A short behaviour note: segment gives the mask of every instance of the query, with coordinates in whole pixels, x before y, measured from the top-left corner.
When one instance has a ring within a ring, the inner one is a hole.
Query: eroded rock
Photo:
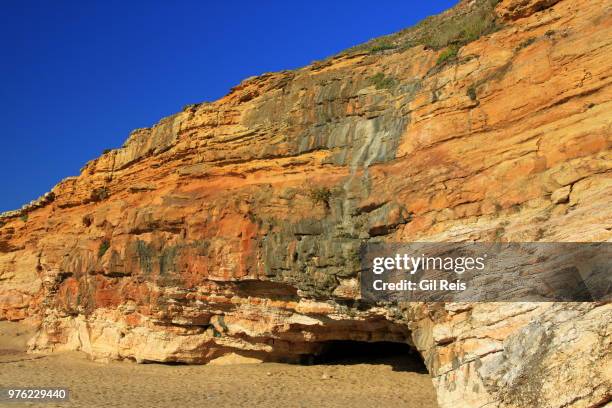
[[[318,352],[324,342],[338,340],[406,342],[421,353],[433,378],[441,407],[583,407],[604,405],[610,389],[610,326],[612,307],[608,304],[531,303],[421,304],[371,305],[360,300],[358,246],[367,241],[604,241],[612,239],[610,120],[612,31],[607,1],[505,1],[497,6],[506,21],[499,30],[464,45],[453,63],[437,64],[440,51],[423,45],[383,52],[352,52],[291,72],[269,73],[243,82],[219,101],[191,106],[150,128],[133,131],[125,145],[87,164],[80,175],[60,182],[52,191],[54,197],[2,217],[0,232],[0,319],[40,318],[40,329],[30,345],[32,351],[82,350],[96,359],[200,363],[238,358],[248,361],[295,361]],[[476,3],[467,1],[443,15],[450,20]],[[91,191],[105,191],[103,199],[92,200]],[[386,81],[374,85],[372,78],[381,72]]]

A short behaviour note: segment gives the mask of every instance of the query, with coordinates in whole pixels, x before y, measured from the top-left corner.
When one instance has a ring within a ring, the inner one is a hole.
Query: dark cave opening
[[[349,340],[336,340],[321,343],[321,351],[315,355],[304,356],[303,363],[317,365],[321,364],[330,365],[378,364],[391,365],[394,371],[408,371],[420,373],[429,373],[421,356],[413,347],[406,343],[382,341],[378,342],[353,341]]]

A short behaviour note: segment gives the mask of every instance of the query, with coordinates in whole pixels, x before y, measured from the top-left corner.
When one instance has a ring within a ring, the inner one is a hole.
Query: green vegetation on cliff
[[[402,30],[396,33],[376,38],[347,50],[344,54],[350,54],[366,52],[373,53],[389,50],[402,50],[421,45],[436,50],[451,46],[460,47],[478,39],[482,36],[495,32],[501,27],[494,14],[494,9],[500,0],[478,0],[471,5],[459,6],[444,13],[426,18],[415,26]]]
[[[101,258],[107,251],[110,247],[110,241],[106,239],[101,242],[101,243],[98,250],[98,257]]]

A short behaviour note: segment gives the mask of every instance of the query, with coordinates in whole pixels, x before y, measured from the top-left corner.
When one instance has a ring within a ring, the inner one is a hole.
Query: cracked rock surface
[[[495,8],[501,27],[459,48],[455,61],[439,64],[440,51],[420,45],[388,51],[346,53],[297,70],[266,74],[245,80],[219,101],[188,106],[149,129],[136,129],[122,146],[86,164],[79,176],[66,178],[41,199],[0,217],[0,320],[35,320],[40,326],[30,345],[31,351],[80,350],[99,360],[131,359],[136,361],[206,363],[232,353],[265,361],[299,361],[302,355],[316,354],[325,340],[406,341],[421,353],[432,376],[440,407],[600,407],[610,401],[612,367],[610,338],[612,307],[609,303],[475,303],[367,305],[359,302],[359,247],[363,242],[460,241],[610,241],[612,237],[612,136],[612,10],[609,0],[502,0]],[[445,16],[474,6],[475,1],[464,1]]]

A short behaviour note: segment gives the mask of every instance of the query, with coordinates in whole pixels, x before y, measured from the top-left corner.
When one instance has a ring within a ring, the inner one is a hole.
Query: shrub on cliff
[[[476,40],[482,36],[496,31],[500,28],[492,12],[493,5],[491,8],[485,7],[473,13],[469,13],[447,21],[432,31],[423,39],[424,45],[434,49],[440,49],[450,45],[461,46],[465,45]]]
[[[101,258],[107,251],[110,247],[110,241],[106,239],[104,240],[103,240],[98,249],[98,257]]]
[[[528,47],[534,43],[535,43],[537,39],[534,36],[523,41],[515,48],[515,52],[517,52],[523,49]]]
[[[367,51],[372,52],[389,49],[403,50],[417,46],[424,46],[435,50],[439,50],[452,45],[462,46],[483,36],[494,32],[502,27],[497,20],[494,10],[500,0],[480,0],[465,8],[458,8],[452,12],[429,17],[412,27],[403,30],[397,33],[374,39],[345,51],[348,54]]]
[[[469,96],[472,101],[476,101],[477,99],[477,90],[475,85],[470,85],[472,86],[469,86],[466,93]]]
[[[436,62],[436,65],[440,65],[456,60],[458,55],[459,47],[455,45],[451,45],[451,46],[444,50],[439,56]]]
[[[308,192],[308,196],[314,205],[320,204],[324,204],[326,208],[329,208],[329,204],[332,194],[331,190],[327,187],[313,187]]]
[[[375,44],[370,50],[370,53],[375,53],[393,49],[397,48],[397,45],[395,45],[388,41],[384,40],[379,43]]]
[[[377,73],[377,74],[373,76],[370,78],[370,82],[374,85],[377,90],[384,89],[389,89],[395,86],[396,82],[397,82],[393,77],[389,76],[385,76],[385,74],[381,73]]]

